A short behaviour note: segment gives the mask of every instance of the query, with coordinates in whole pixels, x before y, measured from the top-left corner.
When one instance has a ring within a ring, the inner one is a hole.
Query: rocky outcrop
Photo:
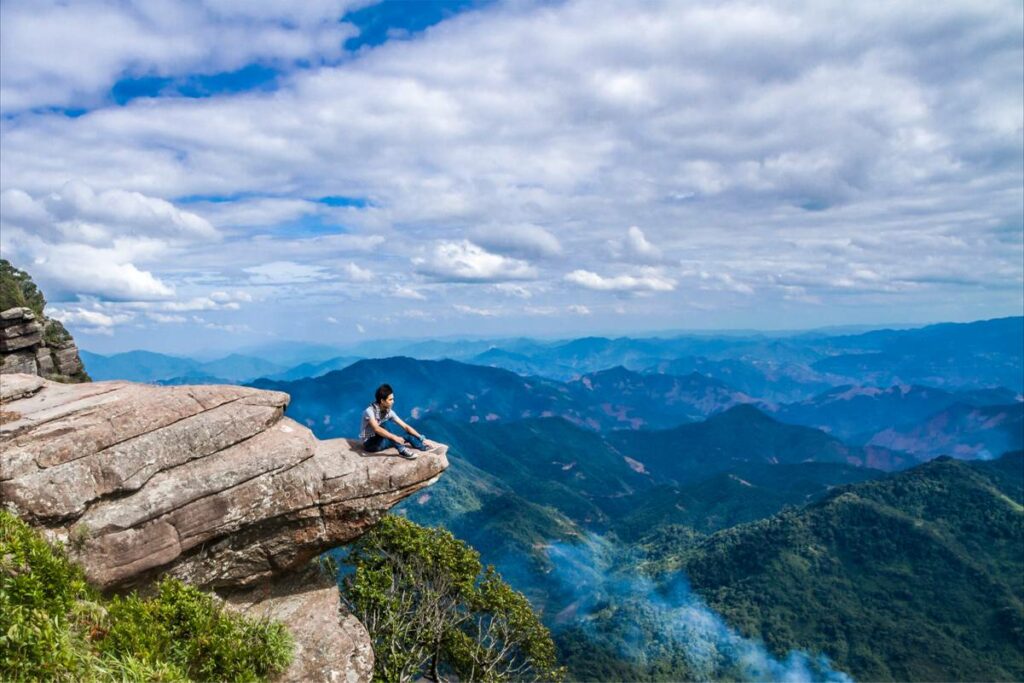
[[[0,374],[21,373],[39,375],[56,381],[69,382],[90,381],[85,372],[73,339],[60,322],[44,315],[46,299],[26,272],[16,268],[7,260],[0,258]]]
[[[79,382],[88,381],[74,341],[59,322],[37,314],[27,307],[15,307],[0,312],[0,374],[22,373],[42,376],[53,380],[67,382]]]
[[[345,439],[320,441],[305,427],[284,416],[288,394],[234,386],[161,387],[123,382],[60,384],[26,374],[0,375],[0,444],[0,498],[7,507],[69,548],[69,554],[82,564],[91,583],[103,589],[118,589],[146,583],[157,576],[171,575],[226,595],[248,594],[234,600],[240,605],[295,615],[301,624],[337,613],[337,590],[327,590],[317,599],[293,579],[321,552],[355,539],[400,500],[436,480],[447,465],[446,446],[438,445],[413,462],[386,454],[367,455]],[[301,645],[313,652],[332,647],[329,640]],[[262,592],[277,602],[252,598]],[[324,601],[334,591],[330,606]]]

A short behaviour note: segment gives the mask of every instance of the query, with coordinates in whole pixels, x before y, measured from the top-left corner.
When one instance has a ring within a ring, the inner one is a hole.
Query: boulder
[[[284,416],[289,397],[282,393],[235,386],[157,386],[123,382],[63,384],[28,375],[0,375],[0,398],[5,419],[0,424],[0,502],[68,548],[69,555],[82,565],[91,584],[105,590],[123,590],[168,574],[229,597],[242,609],[294,615],[300,647],[311,657],[290,679],[353,680],[348,672],[338,679],[332,671],[346,661],[356,680],[369,680],[373,663],[365,630],[338,614],[336,587],[307,587],[297,578],[321,552],[356,539],[397,502],[434,482],[447,467],[446,446],[437,443],[413,462],[398,457],[394,451],[366,455],[356,443],[343,439],[320,441],[307,428]],[[260,591],[275,598],[256,600]],[[356,639],[342,648],[344,638]]]
[[[69,382],[89,381],[72,338],[58,321],[37,315],[28,307],[14,307],[0,312],[0,374],[36,374],[55,380]]]
[[[296,648],[292,665],[277,680],[282,683],[304,683],[308,681],[326,681],[346,683],[371,680],[373,672],[374,655],[366,629],[341,603],[334,579],[311,565],[308,569],[271,584],[258,586],[229,595],[226,604],[228,608],[251,617],[280,621],[287,625],[296,641]]]

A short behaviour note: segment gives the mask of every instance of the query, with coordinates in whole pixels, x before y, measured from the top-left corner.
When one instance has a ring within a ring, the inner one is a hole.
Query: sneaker
[[[403,446],[398,447],[398,452],[401,457],[408,460],[414,460],[418,458],[418,454],[417,453],[406,448]]]

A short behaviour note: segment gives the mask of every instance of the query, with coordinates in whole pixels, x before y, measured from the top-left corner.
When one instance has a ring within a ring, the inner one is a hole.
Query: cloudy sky
[[[1021,314],[1024,301],[1024,12],[1020,0],[948,2],[486,2],[374,3],[368,0],[138,2],[3,0],[0,21],[0,245],[3,257],[30,272],[83,347],[101,352],[137,348],[182,352],[292,339],[346,343],[375,338],[516,334],[571,336],[717,328],[802,328],[841,324],[969,320]]]

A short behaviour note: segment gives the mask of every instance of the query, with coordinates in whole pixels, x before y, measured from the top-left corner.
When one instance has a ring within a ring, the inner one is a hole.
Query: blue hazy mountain
[[[776,419],[789,423],[816,427],[847,441],[865,441],[881,430],[915,424],[956,404],[977,406],[1010,405],[1018,400],[1018,393],[1003,387],[951,392],[931,387],[912,385],[899,385],[885,388],[846,385],[831,389],[812,398],[796,403],[780,405],[768,411]]]
[[[282,381],[289,381],[301,379],[318,377],[335,370],[340,370],[363,358],[358,356],[340,356],[323,361],[302,363],[281,372],[265,375],[267,379]]]
[[[868,445],[896,449],[908,453],[920,460],[928,460],[941,455],[948,455],[961,459],[991,459],[1005,452],[1024,448],[1024,403],[1018,402],[1008,405],[992,405],[980,406],[957,403],[914,424],[887,428],[876,433],[867,440]]]
[[[790,464],[805,462],[824,462],[843,463],[889,470],[916,464],[916,459],[886,448],[862,448],[849,445],[819,430],[801,426],[783,424],[750,405],[739,405],[704,421],[664,430],[615,431],[607,435],[608,441],[622,453],[636,462],[657,481],[679,483],[689,482],[753,463]]]
[[[192,359],[145,351],[132,351],[106,356],[82,350],[80,356],[87,371],[95,381],[119,379],[142,382],[150,382],[199,372],[201,363]]]
[[[662,374],[643,374],[618,366],[607,370],[587,374],[566,384],[574,396],[583,404],[594,404],[602,415],[616,419],[617,426],[634,429],[643,428],[665,428],[685,422],[699,420],[742,403],[753,403],[754,399],[722,382],[697,373],[692,373],[684,377]],[[590,418],[596,428],[600,423],[594,418]]]
[[[93,380],[107,380],[118,379],[143,382],[160,382],[172,384],[205,383],[239,383],[284,370],[281,366],[257,357],[234,354],[206,362],[202,362],[192,359],[145,351],[133,351],[105,356],[83,350],[81,358]]]
[[[472,365],[450,360],[436,361],[399,357],[382,359],[365,359],[323,376],[291,381],[275,381],[263,377],[252,385],[287,392],[293,397],[289,414],[307,423],[324,436],[354,435],[362,411],[372,401],[374,388],[383,383],[391,383],[396,393],[397,412],[407,420],[435,413],[464,422],[512,421],[535,417],[560,417],[592,429],[634,428],[645,425],[662,427],[696,419],[748,399],[720,382],[697,375],[681,378],[663,375],[644,375],[619,368],[584,377],[575,382],[566,383],[539,377],[524,377],[505,369]]]
[[[949,388],[983,388],[1003,386],[1018,392],[1024,391],[1024,379],[1021,369],[1024,358],[1024,318],[1014,317],[960,324],[948,323],[928,326],[917,330],[881,330],[851,337],[838,337],[827,340],[830,346],[836,352],[815,362],[812,367],[820,371],[853,378],[857,384],[869,384],[880,386],[903,383]]]

